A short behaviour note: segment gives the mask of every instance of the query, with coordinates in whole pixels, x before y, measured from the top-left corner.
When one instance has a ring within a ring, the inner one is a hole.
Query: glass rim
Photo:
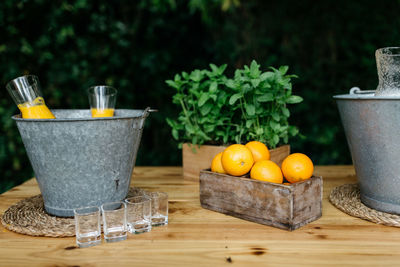
[[[24,79],[29,79],[27,78],[31,77],[37,80],[38,82],[39,80],[39,79],[37,75],[29,74],[27,75],[23,75],[15,78],[6,83],[6,88],[8,89],[10,86],[9,85],[14,82]]]
[[[108,213],[109,212],[117,212],[122,210],[126,208],[126,203],[122,201],[117,201],[113,202],[110,202],[104,203],[101,205],[101,209],[104,213],[104,211]],[[114,204],[121,204],[120,206],[114,209],[104,209],[105,204],[106,206],[110,205],[110,206]]]
[[[138,196],[130,197],[125,199],[124,202],[128,204],[139,204],[151,201],[151,198],[146,195],[142,195],[144,196]],[[132,202],[129,200],[134,199],[139,199],[139,198],[143,199],[143,201],[136,202]]]
[[[168,198],[168,194],[166,192],[162,192],[157,191],[153,192],[150,192],[148,193],[152,199],[154,194],[155,195],[154,198],[164,198],[164,197]]]
[[[109,93],[104,94],[108,96],[113,96],[117,95],[118,92],[116,88],[111,86],[105,85],[94,85],[96,86],[91,86],[87,89],[87,93],[90,94],[95,94],[94,89],[98,87],[102,87],[110,90],[112,91]],[[93,92],[91,91],[92,89],[93,91]]]
[[[384,47],[376,50],[376,54],[378,54],[383,56],[392,57],[400,56],[400,47]],[[388,53],[391,51],[395,51],[395,53]]]
[[[89,215],[93,214],[98,213],[100,212],[100,208],[97,206],[89,206],[85,207],[77,208],[73,210],[75,215]],[[89,209],[93,209],[93,211],[91,211],[80,213],[77,211],[91,210]]]

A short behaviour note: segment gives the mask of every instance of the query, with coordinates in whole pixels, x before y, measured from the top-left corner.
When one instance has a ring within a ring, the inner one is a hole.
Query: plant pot
[[[322,214],[322,200],[323,192],[322,177],[313,176],[309,179],[289,185],[279,184],[255,180],[245,177],[238,177],[212,172],[208,169],[200,171],[200,202],[202,207],[211,210],[246,220],[291,231],[320,218]]]
[[[104,203],[123,200],[127,195],[145,120],[149,113],[149,109],[144,110],[115,110],[115,117],[103,118],[92,118],[89,110],[51,110],[57,119],[23,119],[18,115],[11,117],[15,120],[27,153],[43,196],[45,210],[52,215],[61,216],[74,216],[73,209],[88,206],[99,206]]]
[[[199,181],[199,176],[201,170],[210,168],[212,160],[216,154],[223,151],[227,146],[220,146],[204,145],[200,146],[200,148],[196,145],[185,143],[182,148],[183,170],[183,175],[185,179],[196,181]],[[271,160],[278,164],[280,166],[285,158],[290,154],[290,145],[284,145],[277,148],[270,150]],[[192,148],[196,148],[194,152]]]

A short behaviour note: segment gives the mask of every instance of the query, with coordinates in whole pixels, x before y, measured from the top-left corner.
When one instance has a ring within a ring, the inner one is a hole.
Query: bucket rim
[[[21,114],[16,114],[11,117],[14,121],[23,122],[60,122],[69,121],[67,122],[76,121],[96,121],[111,120],[130,119],[139,118],[143,118],[147,117],[149,112],[153,111],[148,108],[144,109],[115,109],[116,112],[121,111],[139,111],[143,112],[141,114],[136,116],[130,115],[115,115],[112,117],[100,117],[92,118],[94,117],[76,118],[67,118],[45,119],[27,119],[21,118]],[[90,109],[51,109],[51,111],[86,111],[90,112]]]
[[[400,96],[376,96],[373,94],[363,94],[365,95],[358,94],[360,95],[352,94],[342,94],[340,95],[335,95],[332,97],[336,100],[391,100],[396,101],[400,100]]]

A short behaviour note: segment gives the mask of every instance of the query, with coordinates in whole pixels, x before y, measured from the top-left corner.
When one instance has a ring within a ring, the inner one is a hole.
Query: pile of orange
[[[285,158],[280,169],[277,164],[270,160],[270,153],[266,145],[257,141],[251,141],[245,145],[237,144],[231,145],[222,152],[218,153],[213,159],[211,165],[211,171],[236,176],[242,176],[250,172],[250,177],[253,179],[276,183],[284,183],[284,177],[288,183],[293,183],[308,179],[312,176],[314,168],[313,164],[310,158],[304,154],[300,153],[294,153]]]

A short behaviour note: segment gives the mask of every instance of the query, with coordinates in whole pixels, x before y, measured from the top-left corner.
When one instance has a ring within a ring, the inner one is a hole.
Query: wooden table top
[[[128,240],[115,243],[103,243],[95,247],[80,249],[75,246],[75,238],[59,238],[33,237],[10,232],[0,225],[0,266],[117,266],[123,265],[136,266],[214,266],[224,265],[255,266],[262,265],[297,266],[302,265],[306,266],[337,265],[359,265],[363,266],[400,265],[400,229],[378,225],[344,214],[329,203],[327,197],[333,187],[343,184],[356,182],[353,166],[317,166],[314,174],[323,176],[324,182],[323,215],[320,219],[291,232],[246,221],[200,208],[198,183],[184,180],[181,175],[182,167],[136,167],[132,181],[134,185],[150,191],[166,191],[169,195],[169,225],[155,228],[149,233],[128,236]],[[40,193],[35,179],[31,179],[25,183],[10,190],[0,196],[0,211],[1,215],[11,205],[25,198]]]

